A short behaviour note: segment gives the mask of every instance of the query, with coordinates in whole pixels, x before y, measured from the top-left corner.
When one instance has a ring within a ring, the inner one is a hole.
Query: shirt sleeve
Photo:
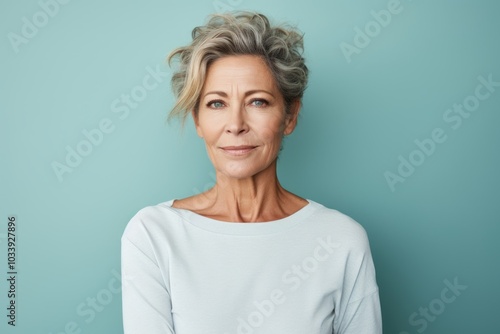
[[[124,334],[175,334],[172,316],[172,305],[169,291],[166,285],[148,236],[137,215],[129,223],[121,239],[121,261],[122,283],[122,307]]]
[[[347,261],[342,296],[339,303],[333,330],[333,334],[382,334],[382,321],[378,287],[376,281],[375,269],[366,232],[360,227],[359,237],[356,241]]]

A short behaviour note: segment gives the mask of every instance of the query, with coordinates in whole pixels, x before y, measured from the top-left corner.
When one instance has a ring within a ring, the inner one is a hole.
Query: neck
[[[210,212],[213,218],[226,221],[241,222],[258,222],[269,221],[279,219],[293,213],[291,207],[297,204],[296,196],[284,189],[280,184],[277,177],[276,166],[276,159],[269,167],[255,175],[242,179],[235,179],[219,173],[216,174],[217,180],[216,185],[204,194],[206,201],[204,207]]]

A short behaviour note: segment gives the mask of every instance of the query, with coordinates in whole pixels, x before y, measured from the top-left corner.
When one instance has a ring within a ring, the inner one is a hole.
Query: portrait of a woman
[[[192,117],[198,135],[204,142],[216,175],[216,184],[205,192],[181,199],[173,199],[141,209],[129,222],[122,236],[123,318],[125,334],[381,334],[382,327],[378,287],[367,234],[361,225],[341,212],[288,191],[280,184],[277,173],[277,163],[283,140],[295,130],[308,78],[308,71],[303,54],[303,33],[288,25],[273,25],[265,15],[252,12],[213,14],[205,25],[194,28],[190,45],[174,49],[168,60],[177,62],[178,68],[172,78],[172,86],[176,100],[169,117],[184,119]]]

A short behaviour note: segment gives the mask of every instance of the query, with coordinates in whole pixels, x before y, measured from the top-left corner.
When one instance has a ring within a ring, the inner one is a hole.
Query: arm
[[[355,246],[352,250],[347,262],[342,296],[338,307],[333,334],[382,334],[382,321],[378,287],[376,282],[375,269],[366,233],[363,229],[358,242],[355,242]]]
[[[171,312],[172,308],[170,294],[167,288],[150,243],[142,229],[137,225],[127,227],[121,240],[122,298],[122,303],[124,334],[175,334]],[[134,243],[127,237],[133,238]]]
[[[378,290],[359,300],[350,302],[346,307],[343,318],[339,326],[339,330],[337,332],[334,326],[334,334],[382,334],[382,322]]]

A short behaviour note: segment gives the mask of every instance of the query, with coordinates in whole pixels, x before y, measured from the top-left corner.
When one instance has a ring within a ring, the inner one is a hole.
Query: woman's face
[[[217,172],[223,174],[228,177],[240,179],[252,176],[266,169],[274,162],[278,155],[283,135],[291,133],[296,125],[297,114],[300,106],[299,100],[292,105],[292,117],[285,117],[285,111],[284,100],[266,63],[260,57],[249,55],[226,56],[217,60],[209,66],[206,79],[201,93],[198,114],[195,118],[195,124],[198,135],[204,139],[208,154]]]

